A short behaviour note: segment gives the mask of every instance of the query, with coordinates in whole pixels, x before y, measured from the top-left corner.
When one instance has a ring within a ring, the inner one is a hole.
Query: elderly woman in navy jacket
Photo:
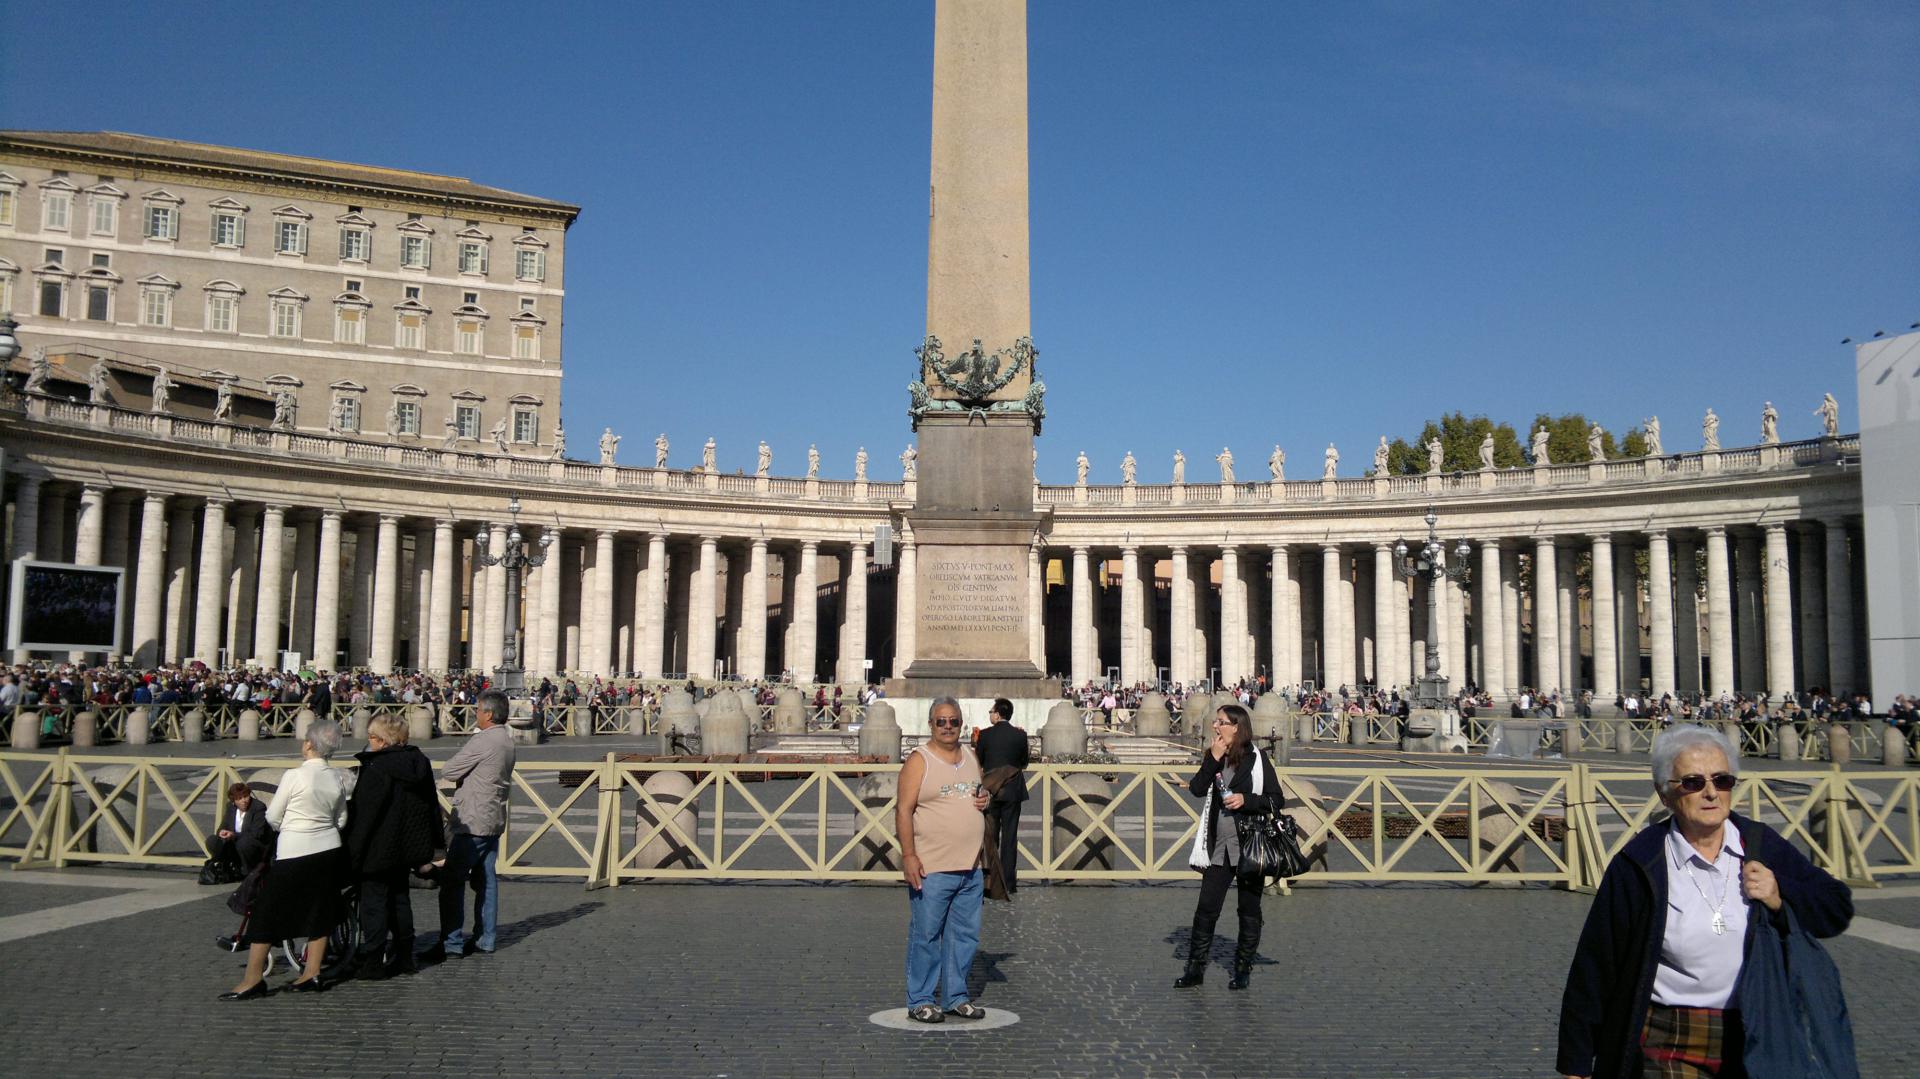
[[[1588,915],[1568,976],[1560,1015],[1557,1069],[1566,1076],[1740,1076],[1743,1035],[1736,992],[1753,924],[1763,916],[1781,925],[1783,906],[1790,905],[1804,930],[1823,938],[1844,932],[1854,912],[1849,888],[1813,864],[1773,829],[1730,811],[1739,761],[1723,734],[1707,728],[1682,724],[1662,732],[1653,745],[1653,779],[1670,818],[1652,824],[1628,842],[1609,865]]]

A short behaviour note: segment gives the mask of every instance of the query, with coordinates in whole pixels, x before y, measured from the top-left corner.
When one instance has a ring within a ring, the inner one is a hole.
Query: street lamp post
[[[1466,582],[1470,576],[1469,556],[1472,551],[1464,539],[1455,548],[1455,563],[1449,567],[1444,558],[1446,551],[1437,534],[1435,511],[1429,506],[1424,518],[1428,531],[1427,538],[1416,554],[1411,552],[1404,540],[1395,545],[1396,569],[1401,575],[1409,579],[1425,576],[1429,581],[1424,669],[1414,688],[1414,705],[1421,708],[1445,710],[1450,696],[1447,677],[1441,671],[1439,643],[1440,616],[1439,599],[1442,590],[1448,580]]]
[[[504,642],[501,664],[496,669],[495,686],[512,696],[525,691],[524,669],[521,662],[520,604],[521,574],[524,568],[542,566],[547,558],[547,549],[554,543],[551,531],[545,532],[540,538],[537,551],[527,549],[517,523],[520,504],[516,494],[509,498],[510,523],[504,551],[493,553],[489,551],[489,533],[483,529],[476,537],[477,559],[484,566],[503,565],[507,574],[507,589],[504,618],[507,631]]]

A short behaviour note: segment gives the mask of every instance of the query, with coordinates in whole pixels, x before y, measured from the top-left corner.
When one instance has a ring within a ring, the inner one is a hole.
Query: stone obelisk
[[[1032,443],[1044,413],[1030,334],[1026,0],[936,0],[926,336],[909,408],[919,440],[918,502],[906,517],[917,545],[915,657],[895,695],[1050,697],[1059,689],[1034,664],[1028,624],[1029,550],[1045,520],[1032,506]]]

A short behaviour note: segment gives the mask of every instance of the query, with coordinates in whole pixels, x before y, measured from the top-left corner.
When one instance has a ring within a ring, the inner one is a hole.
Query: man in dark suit
[[[999,786],[986,810],[997,827],[999,854],[1003,879],[1008,893],[1015,893],[1018,854],[1017,835],[1022,803],[1029,797],[1023,771],[1029,765],[1029,747],[1027,733],[1010,723],[1014,708],[1008,698],[995,699],[990,715],[991,724],[978,735],[977,751],[982,777],[990,777],[996,768],[1012,767],[1015,773]]]

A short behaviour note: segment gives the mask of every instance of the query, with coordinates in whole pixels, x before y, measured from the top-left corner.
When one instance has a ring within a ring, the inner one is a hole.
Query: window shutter
[[[544,280],[546,273],[546,252],[537,250],[535,253],[535,258],[536,280]]]
[[[235,242],[236,246],[244,247],[246,242],[246,221],[244,216],[236,215],[235,220]]]
[[[167,213],[168,238],[177,241],[179,237],[179,228],[182,215],[178,208],[174,208]]]
[[[342,227],[339,237],[339,258],[343,260],[349,258],[350,252],[350,230]]]
[[[302,223],[296,225],[297,251],[302,255],[308,254],[308,228],[306,224]]]
[[[489,273],[490,261],[490,248],[483,244],[479,249],[480,253],[479,271],[482,275]]]

